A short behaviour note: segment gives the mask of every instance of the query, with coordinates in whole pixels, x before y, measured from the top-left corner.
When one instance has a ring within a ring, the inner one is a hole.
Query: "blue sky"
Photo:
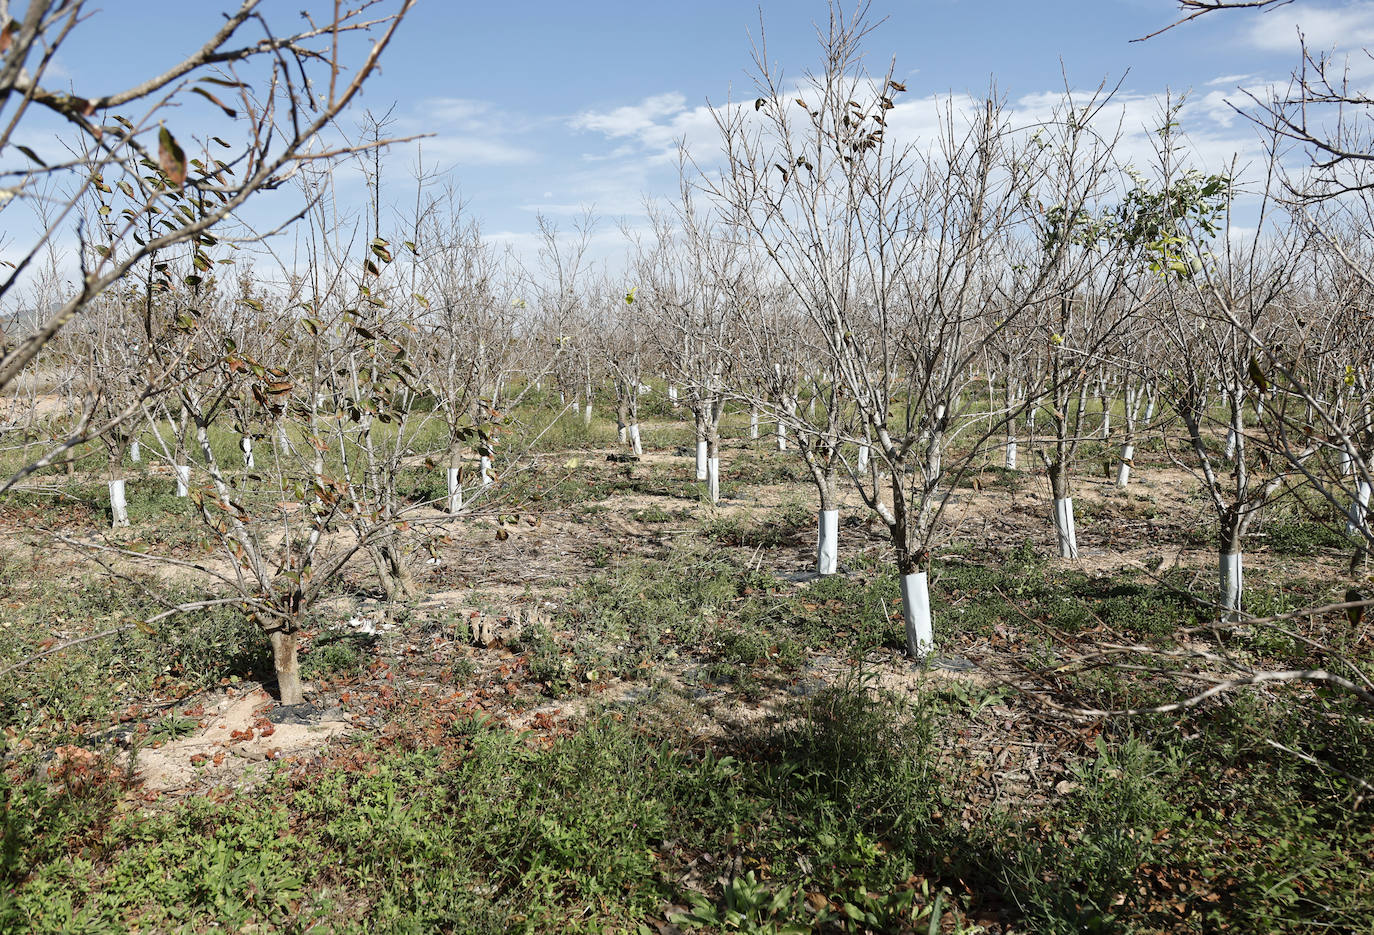
[[[395,105],[396,133],[433,133],[422,145],[427,159],[457,185],[487,234],[523,250],[531,249],[539,211],[565,225],[584,206],[597,210],[604,249],[612,249],[621,217],[634,226],[644,197],[671,197],[677,187],[673,148],[683,136],[704,161],[716,150],[708,102],[753,98],[749,42],[758,36],[760,9],[754,2],[532,2],[482,3],[423,0],[408,19],[361,103],[379,113]],[[1183,122],[1205,162],[1217,166],[1235,152],[1252,157],[1257,151],[1256,132],[1225,105],[1244,88],[1284,79],[1297,63],[1296,26],[1301,23],[1314,47],[1347,50],[1374,45],[1374,1],[1306,0],[1266,13],[1243,12],[1208,16],[1141,44],[1129,41],[1170,22],[1176,10],[1170,0],[875,0],[871,13],[886,20],[868,40],[871,67],[882,70],[893,56],[908,88],[906,124],[917,129],[929,122],[933,99],[952,93],[982,95],[994,81],[1013,109],[1034,114],[1063,89],[1064,76],[1078,89],[1119,81],[1128,144],[1145,154],[1159,99],[1167,89],[1192,95]],[[58,62],[78,92],[125,80],[172,62],[194,39],[213,29],[223,0],[169,3],[150,0],[106,0],[105,9],[80,31]],[[794,77],[818,59],[813,22],[827,17],[827,5],[817,0],[764,0],[761,11],[771,59]],[[413,145],[390,155],[398,198],[414,158]],[[294,0],[268,0],[267,10],[282,26],[296,22]]]

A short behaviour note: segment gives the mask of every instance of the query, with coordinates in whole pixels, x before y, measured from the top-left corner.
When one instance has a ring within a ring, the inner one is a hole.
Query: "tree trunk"
[[[414,581],[409,568],[400,551],[394,543],[388,542],[380,546],[379,551],[385,564],[386,576],[391,584],[387,589],[392,600],[407,600],[415,595]]]
[[[282,630],[274,630],[269,634],[273,650],[273,660],[278,684],[279,702],[283,705],[295,705],[304,702],[302,685],[300,679],[297,652],[297,638],[295,633],[288,633]]]

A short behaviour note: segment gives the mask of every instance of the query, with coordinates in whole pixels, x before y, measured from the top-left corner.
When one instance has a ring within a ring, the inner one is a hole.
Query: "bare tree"
[[[993,337],[1023,316],[1064,294],[1097,260],[1086,250],[1070,251],[1070,235],[1103,185],[1110,148],[1085,129],[1098,105],[1096,99],[1044,127],[1050,141],[1012,133],[995,99],[966,115],[947,109],[938,138],[925,150],[888,139],[887,116],[904,87],[890,75],[873,79],[863,68],[860,45],[870,30],[862,14],[849,21],[833,7],[829,28],[822,36],[823,67],[793,91],[769,65],[765,46],[756,50],[758,96],[752,108],[731,106],[718,113],[729,168],[711,191],[749,230],[818,331],[846,402],[855,407],[865,432],[849,441],[874,446],[866,475],[847,471],[858,492],[887,525],[901,576],[908,652],[924,658],[934,646],[927,585],[931,546],[955,480],[973,464],[989,434],[1002,431],[1013,412],[977,410],[968,404],[977,362],[986,358]]]

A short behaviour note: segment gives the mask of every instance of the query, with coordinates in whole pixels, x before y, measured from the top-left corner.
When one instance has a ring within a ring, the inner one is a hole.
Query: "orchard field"
[[[1370,918],[1370,824],[1360,804],[1371,765],[1368,722],[1358,699],[1291,684],[1248,690],[1171,714],[1084,717],[1054,707],[1137,708],[1176,700],[1191,687],[1167,652],[1190,646],[1240,668],[1329,667],[1310,639],[1369,663],[1369,632],[1336,610],[1231,632],[1216,645],[1215,608],[1196,596],[1215,581],[1215,519],[1195,480],[1167,460],[1163,432],[1141,443],[1132,482],[1123,490],[1096,462],[1116,449],[1094,442],[1077,492],[1079,559],[1058,559],[1044,474],[988,464],[961,483],[931,580],[940,656],[925,667],[908,658],[890,542],[857,502],[843,502],[837,575],[817,576],[815,492],[800,458],[734,411],[724,416],[720,501],[695,479],[690,412],[673,410],[660,382],[642,396],[642,457],[616,444],[614,423],[562,412],[555,393],[532,393],[501,439],[523,457],[494,465],[501,492],[460,521],[433,508],[447,491],[418,471],[406,495],[441,536],[414,563],[414,594],[387,602],[368,560],[351,561],[300,626],[304,704],[275,708],[270,646],[261,629],[233,608],[212,607],[132,627],[202,593],[201,574],[145,555],[216,567],[190,497],[176,498],[173,473],[148,462],[128,465],[130,527],[111,540],[107,486],[81,463],[41,478],[59,492],[12,491],[3,503],[6,668],[55,642],[67,647],[4,675],[6,774],[4,928],[15,931],[454,930],[1276,931],[1304,929],[1313,917],[1352,932]],[[1257,617],[1342,601],[1349,546],[1298,489],[1275,502],[1254,534],[1246,609]],[[1091,657],[1106,643],[1154,648],[1149,669],[1112,668]]]
[[[690,110],[676,92],[606,113],[557,117],[564,132],[602,132],[624,160],[634,131],[658,141],[647,162],[676,178],[614,231],[587,206],[535,213],[537,233],[486,232],[410,109],[361,110],[357,99],[415,0],[322,4],[287,29],[252,0],[209,27],[170,70],[83,98],[55,50],[93,32],[82,0],[33,0],[0,8],[0,894],[0,933],[212,932],[1071,933],[1374,932],[1374,573],[1374,262],[1369,101],[1301,38],[1303,68],[1241,107],[1255,159],[1221,161],[1185,96],[1145,100],[1121,84],[1016,98],[908,91],[918,72],[864,52],[881,34],[871,8],[828,5],[815,68],[784,77],[758,31],[748,94]],[[481,126],[476,148],[542,189],[549,166],[502,135],[553,126],[468,99],[424,97],[433,118]],[[1277,0],[1178,0],[1178,27],[1220,10],[1288,7]],[[657,106],[670,120],[627,131]]]

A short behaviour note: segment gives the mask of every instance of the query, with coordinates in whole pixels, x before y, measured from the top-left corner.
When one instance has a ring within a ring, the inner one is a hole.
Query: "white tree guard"
[[[1017,466],[1018,450],[1018,443],[1015,437],[1007,439],[1005,448],[1004,467],[1008,470],[1016,470]]]
[[[176,497],[185,497],[189,496],[189,491],[191,470],[190,465],[174,465],[174,471],[176,479]]]
[[[628,442],[628,426],[620,426],[618,429],[618,442],[623,445]]]
[[[837,573],[838,561],[838,510],[819,510],[818,521],[817,571],[820,575],[831,575]]]
[[[1124,488],[1128,486],[1134,451],[1134,445],[1130,443],[1124,443],[1121,448],[1119,465],[1116,480],[1116,487]]]
[[[643,450],[639,424],[634,422],[629,428],[629,435],[633,453],[634,455],[639,456],[643,455]]]
[[[695,459],[696,481],[707,481],[708,444],[706,440],[698,440],[696,444],[696,454]]]
[[[1054,517],[1059,553],[1060,557],[1074,559],[1079,557],[1076,536],[1073,503],[1072,497],[1054,499]]]
[[[714,505],[719,499],[719,457],[713,457],[708,459],[707,466],[707,477],[708,493],[710,500]]]
[[[1346,529],[1346,535],[1354,537],[1359,536],[1366,527],[1369,503],[1371,498],[1371,488],[1369,483],[1361,479],[1357,483],[1355,500],[1350,509]]]
[[[108,481],[108,487],[110,496],[113,528],[130,527],[130,522],[127,510],[127,506],[125,482],[123,479]]]
[[[870,455],[870,446],[866,445],[860,445],[858,450],[857,461],[857,472],[862,474],[868,470]]]
[[[759,415],[757,409],[751,409],[749,428],[749,439],[756,440],[759,436]]]
[[[593,414],[593,406],[590,401],[585,405],[583,416],[584,425],[591,425]]]
[[[786,426],[780,418],[776,426],[776,442],[777,450],[781,452],[787,450],[787,433]]]
[[[240,446],[243,456],[243,461],[245,468],[251,470],[255,468],[255,463],[252,438],[246,435],[241,437]]]
[[[906,648],[909,655],[916,658],[926,658],[934,649],[934,645],[927,575],[924,571],[902,576],[900,585],[906,640]]]
[[[141,461],[141,450],[140,443],[135,439],[130,446],[130,458],[132,462],[137,463]]]
[[[480,474],[482,487],[488,486],[492,484],[491,466],[491,459],[487,456],[483,455],[480,459]]]
[[[460,468],[450,467],[447,470],[447,488],[448,492],[447,505],[447,511],[451,514],[457,514],[463,506],[463,496],[460,481]]]
[[[1224,456],[1229,460],[1235,457],[1237,446],[1237,439],[1234,427],[1228,427],[1226,439]]]
[[[1238,552],[1220,553],[1219,562],[1220,603],[1226,619],[1234,619],[1241,609],[1243,586],[1243,568],[1242,553]]]

